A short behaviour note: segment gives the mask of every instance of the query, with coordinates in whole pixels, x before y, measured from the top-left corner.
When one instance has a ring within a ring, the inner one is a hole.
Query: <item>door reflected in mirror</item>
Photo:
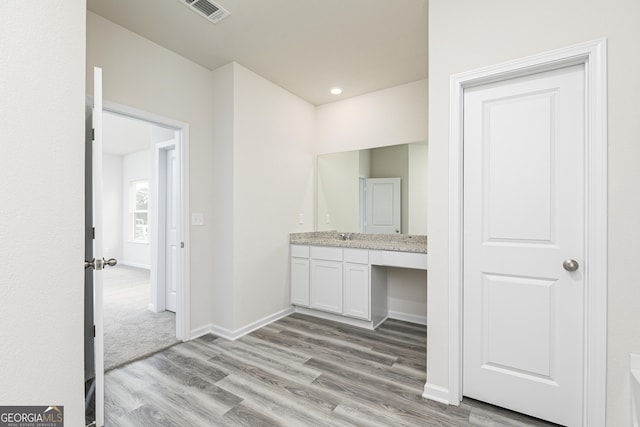
[[[316,231],[338,230],[346,232],[393,233],[427,235],[427,172],[428,154],[426,141],[368,149],[326,154],[317,156],[316,196]],[[397,187],[393,188],[390,178],[397,179]]]

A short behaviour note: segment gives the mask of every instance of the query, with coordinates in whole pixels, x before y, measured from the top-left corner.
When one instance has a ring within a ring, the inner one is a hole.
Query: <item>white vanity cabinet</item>
[[[291,303],[298,306],[308,307],[310,303],[310,273],[309,250],[309,246],[297,245],[291,245]]]
[[[310,307],[314,309],[326,311],[339,314],[342,314],[343,308],[343,252],[342,248],[314,246],[310,247],[310,268],[311,272],[310,276]]]
[[[370,320],[370,298],[371,296],[369,274],[369,251],[361,249],[344,249],[344,267],[343,296],[344,300],[343,315],[350,316],[366,320]]]
[[[427,254],[369,249],[291,244],[291,304],[297,307],[295,311],[370,329],[374,329],[388,317],[387,296],[387,267],[395,267],[427,270]]]

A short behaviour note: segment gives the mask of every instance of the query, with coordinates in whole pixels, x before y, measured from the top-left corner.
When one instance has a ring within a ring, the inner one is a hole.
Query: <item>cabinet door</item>
[[[309,259],[292,257],[291,260],[291,303],[295,305],[307,307],[309,306],[309,294],[310,290],[309,283]]]
[[[363,264],[345,263],[344,268],[344,314],[350,316],[370,320],[369,287],[369,265]]]
[[[342,284],[343,276],[343,266],[342,262],[318,260],[311,260],[311,308],[342,314],[343,304],[343,288]]]

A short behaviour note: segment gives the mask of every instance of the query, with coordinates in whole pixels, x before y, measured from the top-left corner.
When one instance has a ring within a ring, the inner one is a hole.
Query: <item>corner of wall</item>
[[[451,402],[449,389],[426,382],[422,396],[423,398],[431,400],[449,405],[456,405],[456,403]]]
[[[213,217],[207,220],[211,223],[212,234],[211,238],[212,254],[210,262],[213,262],[212,275],[210,279],[211,299],[209,316],[210,322],[224,328],[231,328],[233,324],[233,288],[234,278],[233,265],[234,229],[234,115],[235,102],[234,97],[235,63],[230,63],[211,71],[212,82],[213,114],[211,118],[211,125],[213,129],[213,157],[211,161],[211,167],[213,171],[213,180],[210,184],[211,193],[215,196],[211,197]]]

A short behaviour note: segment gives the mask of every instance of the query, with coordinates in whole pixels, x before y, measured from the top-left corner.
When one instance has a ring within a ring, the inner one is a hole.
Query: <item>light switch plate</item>
[[[192,213],[191,221],[191,225],[196,226],[200,226],[204,225],[204,217],[203,213]]]

